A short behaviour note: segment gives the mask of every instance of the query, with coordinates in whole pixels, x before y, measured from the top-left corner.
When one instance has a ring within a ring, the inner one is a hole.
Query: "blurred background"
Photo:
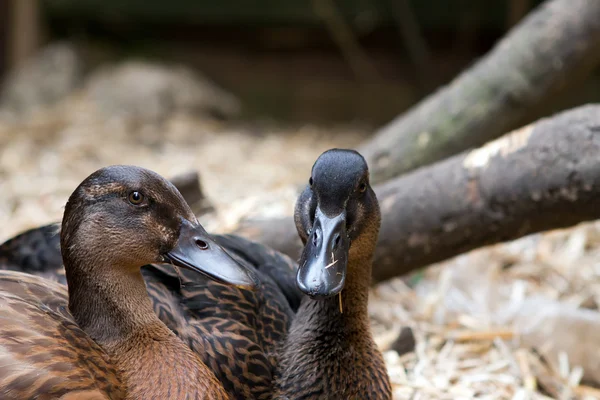
[[[334,147],[355,148],[371,138],[378,129],[448,83],[492,49],[505,34],[544,1],[538,0],[263,0],[252,2],[241,0],[0,0],[0,240],[32,227],[60,220],[65,200],[79,182],[96,169],[111,164],[138,164],[170,178],[197,171],[202,193],[201,219],[211,231],[233,231],[243,219],[290,216],[300,186],[308,179],[313,162],[322,151]],[[422,270],[408,278],[397,278],[374,287],[370,307],[376,338],[385,354],[397,399],[487,398],[498,399],[599,398],[600,362],[597,352],[598,305],[600,301],[600,227],[596,222],[565,230],[528,236],[515,242],[483,248]],[[590,75],[566,77],[576,82],[519,120],[524,124],[562,110],[600,100],[600,71],[595,67]],[[531,317],[541,309],[549,310],[549,317],[532,325]],[[549,353],[541,356],[536,344],[547,340]],[[588,332],[591,342],[579,341],[572,333]],[[571,354],[555,343],[569,343]],[[580,326],[560,333],[560,328]]]
[[[450,0],[442,2],[431,0],[412,1],[406,0],[304,0],[247,2],[241,0],[216,3],[208,1],[178,0],[170,2],[133,0],[109,2],[89,0],[1,0],[0,5],[0,72],[2,76],[45,46],[67,40],[71,50],[76,51],[82,79],[106,62],[133,58],[179,64],[201,71],[208,79],[231,93],[241,104],[237,117],[251,120],[266,118],[284,122],[345,123],[351,121],[377,126],[388,121],[438,87],[446,83],[485,52],[531,9],[539,4],[541,0]],[[597,76],[554,106],[562,107],[597,98]]]

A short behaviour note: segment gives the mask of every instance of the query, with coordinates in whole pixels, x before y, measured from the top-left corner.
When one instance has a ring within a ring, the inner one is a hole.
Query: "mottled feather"
[[[67,309],[67,292],[65,287],[38,277],[11,271],[0,271],[0,398],[6,400],[43,399],[56,399],[68,394],[77,398],[120,399],[125,398],[125,389],[107,354],[82,330],[78,327]]]

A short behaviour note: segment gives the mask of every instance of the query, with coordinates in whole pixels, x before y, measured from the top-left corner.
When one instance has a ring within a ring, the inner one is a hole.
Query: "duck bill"
[[[315,221],[308,239],[306,243],[300,259],[297,280],[298,287],[302,292],[315,299],[321,299],[330,297],[340,293],[345,284],[349,246],[349,240],[346,230],[346,215],[345,211],[334,217],[327,216],[317,207],[315,215]]]
[[[218,282],[239,287],[252,289],[256,287],[258,283],[257,278],[254,273],[238,264],[225,250],[214,241],[201,225],[191,223],[183,218],[178,240],[174,248],[167,253],[163,254],[163,258],[174,265],[200,273]]]

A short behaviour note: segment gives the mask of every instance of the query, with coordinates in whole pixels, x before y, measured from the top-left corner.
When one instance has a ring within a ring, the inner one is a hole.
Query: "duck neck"
[[[65,262],[65,267],[69,293],[69,308],[75,320],[84,331],[106,351],[117,368],[122,374],[122,378],[128,389],[128,399],[163,398],[181,399],[188,398],[226,398],[222,387],[211,372],[190,349],[179,340],[158,318],[154,312],[146,290],[145,283],[139,269],[128,270],[109,266],[89,265],[84,268],[73,268]]]
[[[107,348],[114,346],[137,333],[148,331],[159,333],[164,333],[163,326],[154,313],[151,302],[148,296],[143,278],[140,271],[135,269],[128,270],[112,266],[105,266],[95,265],[84,268],[70,268],[69,264],[65,266],[69,292],[69,308],[75,320],[82,329],[99,344]]]

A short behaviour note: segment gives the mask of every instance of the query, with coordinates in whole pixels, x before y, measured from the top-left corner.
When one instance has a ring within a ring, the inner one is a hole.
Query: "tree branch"
[[[479,146],[524,123],[543,104],[587,76],[600,60],[600,0],[550,0],[537,8],[519,24],[484,57],[441,90],[431,95],[383,128],[370,140],[362,144],[359,150],[366,158],[371,168],[373,182],[378,183],[419,167],[435,162],[470,148]]]
[[[170,181],[180,192],[194,213],[197,215],[206,213],[212,210],[213,206],[210,201],[205,195],[201,187],[200,176],[197,171],[190,171],[174,176]]]

